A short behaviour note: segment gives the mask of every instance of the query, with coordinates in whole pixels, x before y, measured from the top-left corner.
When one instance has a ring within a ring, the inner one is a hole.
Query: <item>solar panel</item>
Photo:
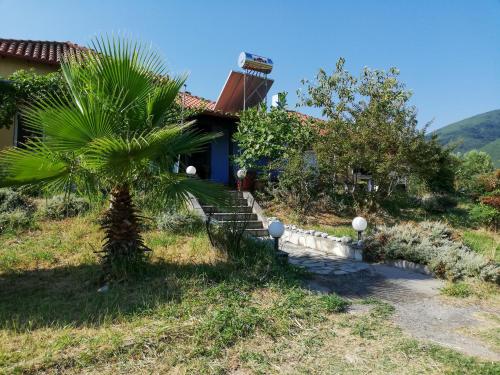
[[[231,71],[229,74],[227,79],[215,105],[215,110],[219,110],[225,112],[230,112],[234,113],[257,105],[264,100],[268,92],[274,81],[265,77],[251,74],[246,74],[241,72]]]

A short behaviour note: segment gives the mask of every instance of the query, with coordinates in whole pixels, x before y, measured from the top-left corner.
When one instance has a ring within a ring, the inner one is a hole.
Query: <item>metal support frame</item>
[[[243,110],[246,110],[246,103],[247,99],[249,99],[253,97],[258,90],[262,85],[263,84],[265,84],[266,90],[266,94],[264,98],[260,98],[261,100],[265,100],[267,106],[267,83],[268,79],[267,78],[267,74],[263,73],[261,73],[247,69],[245,69],[243,73],[244,78],[243,81]],[[246,88],[247,75],[251,75],[264,78],[264,82],[259,84],[247,97]]]

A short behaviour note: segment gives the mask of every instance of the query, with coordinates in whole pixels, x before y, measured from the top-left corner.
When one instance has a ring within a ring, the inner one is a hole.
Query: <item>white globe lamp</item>
[[[238,191],[242,191],[242,184],[243,180],[246,176],[247,172],[246,169],[242,168],[237,171],[236,175],[238,179],[237,185],[238,189]]]
[[[196,174],[196,168],[193,166],[188,166],[186,169],[186,173],[190,176],[195,176]]]
[[[358,240],[361,240],[362,232],[366,230],[367,226],[367,222],[366,219],[360,216],[353,218],[352,225],[353,229],[358,232]]]
[[[241,180],[243,180],[246,176],[247,172],[246,169],[242,168],[237,171],[237,178]]]
[[[270,223],[268,227],[269,234],[274,238],[280,238],[284,233],[284,225],[281,221],[277,220],[275,220]]]
[[[284,229],[285,231],[284,225],[281,221],[277,220],[274,220],[269,224],[268,229],[270,236],[274,238],[274,246],[276,251],[280,250],[279,249],[279,240],[282,236],[284,233]]]

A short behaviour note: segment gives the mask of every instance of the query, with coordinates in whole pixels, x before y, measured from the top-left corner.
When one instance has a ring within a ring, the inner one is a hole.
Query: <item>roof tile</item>
[[[54,65],[58,65],[61,61],[65,53],[73,53],[79,56],[81,52],[88,49],[70,42],[44,41],[22,40],[6,39],[0,38],[0,56],[20,58],[27,60]]]

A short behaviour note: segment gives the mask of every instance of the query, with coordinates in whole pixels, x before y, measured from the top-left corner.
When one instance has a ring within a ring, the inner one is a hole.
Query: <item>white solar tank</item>
[[[264,57],[250,53],[246,52],[241,52],[238,59],[238,66],[243,69],[247,70],[251,70],[263,73],[268,74],[272,71],[273,66],[273,62],[270,58]]]

